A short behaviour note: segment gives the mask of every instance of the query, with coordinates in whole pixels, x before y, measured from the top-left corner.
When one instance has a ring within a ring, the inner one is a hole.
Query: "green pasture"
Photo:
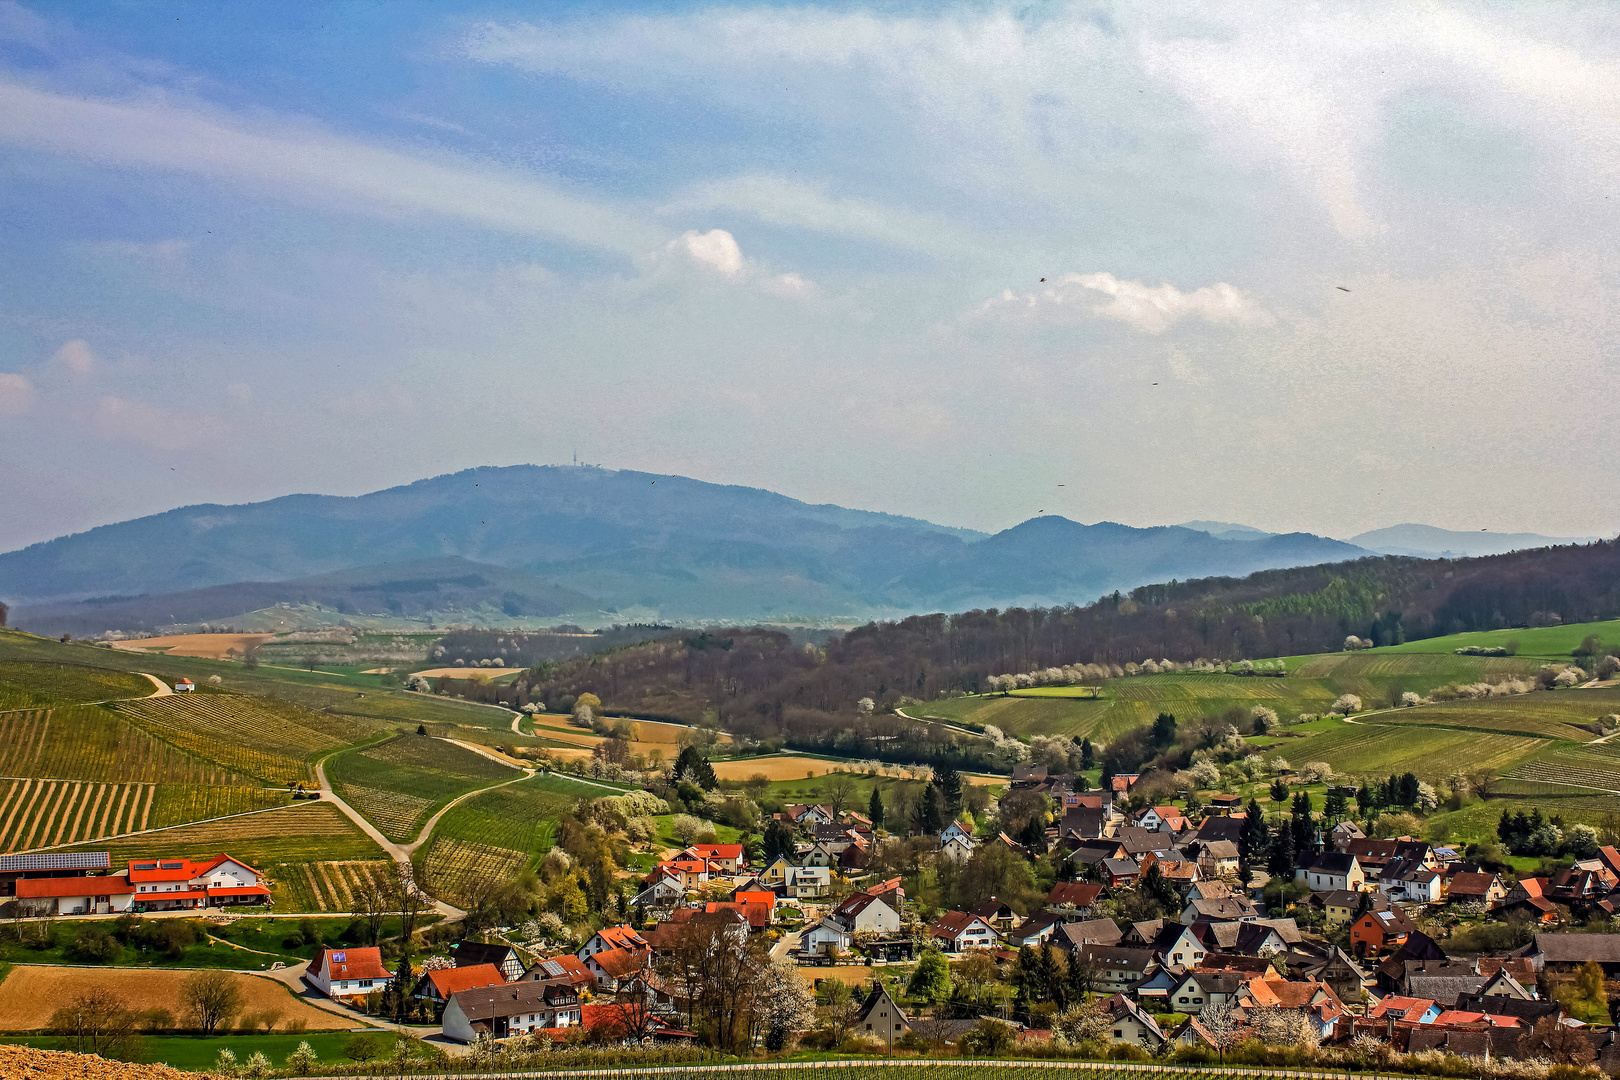
[[[1372,650],[1373,654],[1451,653],[1455,649],[1465,647],[1508,647],[1516,643],[1518,656],[1532,658],[1569,658],[1585,637],[1594,634],[1608,644],[1611,651],[1620,650],[1620,619],[1601,622],[1579,623],[1548,627],[1472,632],[1427,639]]]
[[[1451,727],[1488,733],[1511,732],[1537,737],[1585,742],[1597,737],[1601,716],[1620,712],[1620,688],[1592,688],[1563,690],[1510,696],[1441,702],[1412,709],[1383,713],[1368,719],[1367,723],[1416,725],[1427,727]]]
[[[301,1043],[306,1041],[322,1062],[349,1064],[345,1049],[354,1035],[347,1032],[306,1032],[308,1033],[197,1035],[148,1035],[142,1037],[135,1059],[142,1064],[165,1064],[185,1071],[204,1072],[215,1066],[220,1049],[230,1048],[240,1062],[245,1062],[254,1052],[262,1052],[279,1068]],[[49,1050],[67,1049],[66,1040],[51,1036],[1,1037],[0,1042]],[[380,1030],[376,1035],[378,1045],[386,1050],[391,1044],[391,1038]]]

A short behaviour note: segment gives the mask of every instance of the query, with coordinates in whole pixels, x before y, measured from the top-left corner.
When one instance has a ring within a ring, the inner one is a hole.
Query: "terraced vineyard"
[[[8,853],[128,832],[143,827],[149,819],[157,785],[145,784],[122,784],[24,779],[9,781],[0,795],[0,853]]]
[[[1370,721],[1359,725],[1343,723],[1302,739],[1289,739],[1271,750],[1297,765],[1306,761],[1325,761],[1340,773],[1378,775],[1411,770],[1421,777],[1440,778],[1456,772],[1508,771],[1547,745],[1548,740],[1511,734],[1485,734],[1451,728],[1375,724]]]
[[[433,801],[424,798],[399,792],[370,788],[354,784],[345,784],[342,790],[344,799],[392,840],[414,840],[416,823],[425,819]]]
[[[190,753],[271,784],[284,785],[292,781],[312,781],[311,761],[321,754],[363,739],[369,729],[349,718],[323,714],[274,700],[235,694],[195,694],[121,703],[116,708],[150,733]]]
[[[1597,737],[1600,716],[1620,710],[1620,701],[1611,690],[1566,690],[1512,696],[1443,702],[1414,709],[1384,713],[1368,718],[1368,723],[1460,728],[1474,731],[1518,733],[1537,737],[1585,742]]]
[[[188,754],[142,730],[105,705],[0,712],[0,776],[103,780],[111,782],[138,782],[229,785],[254,783],[247,778]]]
[[[78,664],[29,661],[0,661],[0,710],[27,709],[147,696],[154,691],[153,683],[139,674]]]
[[[525,856],[542,853],[550,847],[555,819],[579,798],[590,798],[611,793],[552,776],[537,776],[473,797],[452,808],[436,826],[435,835],[513,851]]]
[[[1407,679],[1426,682],[1430,687],[1455,682],[1496,681],[1514,675],[1533,674],[1542,664],[1543,660],[1526,657],[1487,657],[1456,655],[1449,651],[1439,652],[1375,650],[1366,652],[1325,654],[1304,658],[1291,671],[1291,677],[1376,680]]]

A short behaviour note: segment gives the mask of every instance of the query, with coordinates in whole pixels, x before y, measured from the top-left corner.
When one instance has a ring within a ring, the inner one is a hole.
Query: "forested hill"
[[[708,711],[732,729],[758,737],[785,736],[800,746],[923,738],[922,727],[882,716],[882,707],[906,696],[926,700],[952,690],[979,691],[989,676],[1080,663],[1121,664],[1150,658],[1236,660],[1336,650],[1351,633],[1379,644],[1470,630],[1620,617],[1620,540],[1461,560],[1428,560],[1394,557],[1144,587],[1082,607],[968,611],[957,615],[929,615],[861,626],[819,651],[794,645],[784,634],[759,629],[679,634],[618,651],[535,671],[509,687],[487,689],[488,694],[552,702],[590,690],[611,710],[696,720]],[[880,716],[859,715],[856,701],[875,695]]]

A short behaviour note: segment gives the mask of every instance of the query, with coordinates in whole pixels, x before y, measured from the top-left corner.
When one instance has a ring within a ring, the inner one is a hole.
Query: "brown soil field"
[[[440,667],[413,672],[410,674],[433,678],[466,679],[476,675],[485,676],[491,681],[496,681],[504,677],[520,674],[527,669],[517,668]]]
[[[52,1013],[82,991],[98,988],[111,989],[137,1009],[168,1008],[178,1017],[184,1014],[180,1002],[180,985],[192,972],[184,970],[64,967],[40,965],[17,965],[0,985],[0,1030],[19,1031],[42,1029],[48,1025]],[[357,1025],[355,1020],[316,1008],[296,998],[286,985],[272,979],[243,973],[232,973],[241,991],[245,1012],[276,1008],[283,1010],[282,1024],[303,1019],[310,1030],[341,1030]]]
[[[157,651],[172,655],[224,660],[227,650],[234,650],[239,656],[249,648],[270,640],[273,634],[195,634],[112,642],[113,647],[130,651]]]
[[[38,1080],[196,1080],[197,1074],[177,1070],[162,1064],[134,1064],[109,1060],[94,1055],[42,1050],[22,1046],[0,1045],[0,1076]]]

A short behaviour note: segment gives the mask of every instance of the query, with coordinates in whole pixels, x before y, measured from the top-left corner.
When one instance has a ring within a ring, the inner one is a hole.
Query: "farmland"
[[[138,674],[69,663],[29,662],[0,662],[0,710],[27,709],[150,695],[154,689],[150,681]]]
[[[506,881],[528,861],[524,854],[510,849],[436,835],[419,860],[425,874],[426,888],[434,894],[451,902],[470,902],[470,893],[475,887]]]
[[[514,777],[514,771],[474,752],[440,740],[404,734],[370,748],[342,753],[328,763],[327,772],[344,797],[392,840],[409,841],[434,808],[463,793]]]
[[[282,872],[282,883],[290,909],[310,911],[345,912],[353,910],[353,892],[368,882],[381,882],[396,872],[394,862],[386,859],[342,860],[311,862],[290,866]]]
[[[1421,776],[1440,777],[1452,774],[1511,769],[1547,744],[1545,739],[1509,734],[1484,734],[1463,730],[1402,725],[1378,725],[1369,721],[1358,725],[1332,721],[1332,728],[1278,743],[1273,750],[1295,764],[1305,761],[1323,761],[1342,773],[1379,775],[1395,771],[1414,771]]]
[[[308,781],[313,777],[309,762],[323,752],[343,747],[367,735],[367,727],[349,718],[318,713],[296,706],[241,694],[180,695],[122,703],[115,708],[150,733],[190,753],[271,784],[285,784],[292,780]]]
[[[1620,711],[1620,692],[1610,689],[1587,689],[1435,703],[1418,709],[1381,714],[1374,719],[1381,724],[1412,724],[1430,727],[1452,727],[1484,732],[1514,732],[1552,739],[1567,739],[1584,742],[1597,736],[1600,716]]]
[[[157,652],[171,655],[217,659],[225,659],[230,656],[241,655],[271,639],[270,634],[231,634],[220,633],[180,635],[140,639],[113,643],[115,648],[138,652]]]
[[[190,755],[138,727],[108,706],[81,706],[68,708],[25,710],[0,713],[0,776],[35,777],[133,782],[231,785],[252,782],[216,764]]]
[[[132,1002],[140,1002],[142,1008],[167,1008],[177,1017],[185,1012],[180,1002],[180,986],[189,973],[182,970],[111,968],[89,968],[17,965],[0,985],[0,1028],[9,1031],[39,1030],[47,1026],[52,1013],[84,991],[105,988]],[[243,974],[234,977],[242,996],[244,1010],[258,1012],[268,1008],[280,1009],[283,1021],[303,1020],[311,1029],[326,1030],[352,1026],[352,1020],[308,1005],[296,998],[285,985],[265,977]]]

